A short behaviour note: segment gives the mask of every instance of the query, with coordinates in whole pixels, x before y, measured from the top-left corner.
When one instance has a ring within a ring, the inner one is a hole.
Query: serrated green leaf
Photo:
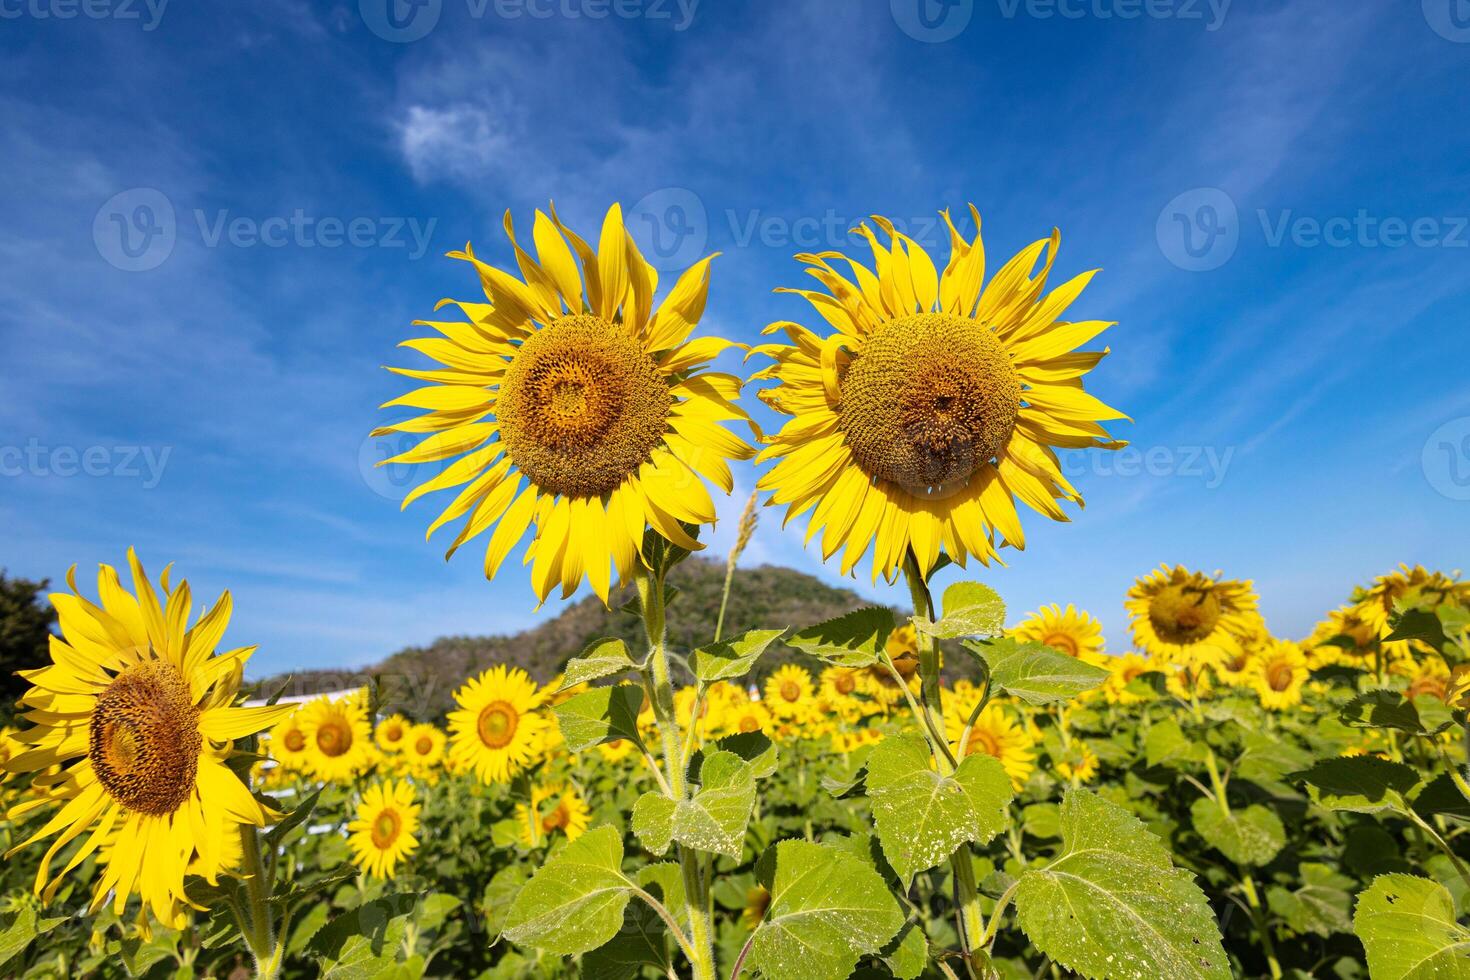
[[[595,680],[632,670],[640,669],[641,665],[633,659],[623,639],[603,637],[592,641],[579,656],[569,661],[564,672],[560,689],[564,690]]]
[[[897,980],[915,980],[922,975],[928,963],[929,949],[923,930],[918,922],[908,922],[901,929],[899,933],[880,953],[880,957]]]
[[[895,625],[892,611],[884,607],[870,607],[857,610],[797,632],[787,640],[788,645],[833,665],[851,668],[871,666],[877,662]]]
[[[1065,796],[1061,810],[1063,850],[1045,867],[1030,867],[1022,874],[1014,897],[1020,925],[1036,947],[1062,966],[1088,977],[1153,978],[1230,978],[1230,969],[1213,912],[1191,873],[1173,867],[1169,849],[1128,811],[1087,791],[1073,788]]]
[[[645,792],[636,802],[631,815],[631,828],[643,846],[655,855],[664,855],[673,842],[674,822],[678,802],[657,790]]]
[[[706,747],[694,753],[691,758],[688,772],[691,781],[698,782],[700,769],[707,753],[719,750],[730,752],[751,764],[751,775],[758,779],[769,777],[775,773],[779,755],[776,745],[763,731],[740,732],[725,736],[708,743]]]
[[[645,697],[642,688],[632,685],[616,685],[608,687],[595,688],[574,696],[553,708],[563,737],[570,752],[579,752],[601,743],[625,739],[641,745],[636,719]]]
[[[1341,710],[1340,717],[1344,724],[1357,728],[1394,729],[1418,736],[1434,736],[1447,729],[1454,723],[1449,708],[1439,699],[1425,695],[1410,701],[1401,692],[1380,689],[1366,692],[1349,701]]]
[[[334,917],[314,935],[307,948],[317,956],[329,961],[343,963],[382,956],[385,950],[393,951],[414,908],[416,896],[399,894],[383,897],[343,911]]]
[[[732,752],[720,750],[706,754],[700,768],[700,787],[691,799],[675,801],[657,792],[646,793],[638,801],[633,810],[633,829],[645,847],[657,855],[666,852],[671,840],[695,849],[739,858],[742,852],[747,824],[755,802],[756,790],[752,764]]]
[[[1031,704],[1043,704],[1069,700],[1102,684],[1109,676],[1108,671],[1038,643],[1020,643],[1008,636],[978,643],[966,640],[965,645],[980,656],[989,667],[992,688],[1007,692]]]
[[[835,847],[798,840],[784,840],[770,848],[757,866],[757,876],[771,896],[766,915],[752,936],[748,966],[771,980],[844,980],[862,956],[879,952],[898,933],[905,920],[899,906],[876,870],[858,858]]]
[[[1309,794],[1315,802],[1327,809],[1367,813],[1406,809],[1405,796],[1419,783],[1419,776],[1413,767],[1370,756],[1324,759],[1307,770],[1297,773],[1292,777],[1307,784]]]
[[[992,588],[976,582],[955,582],[945,589],[942,600],[942,616],[938,622],[931,622],[923,617],[913,617],[914,628],[922,633],[942,639],[951,639],[970,636],[996,636],[1004,630],[1005,606],[1003,600]]]
[[[1006,810],[1014,794],[1011,780],[998,759],[982,753],[968,755],[952,776],[944,776],[932,769],[928,746],[918,734],[889,736],[873,750],[867,765],[866,787],[878,836],[886,858],[906,889],[916,873],[938,866],[969,841],[982,845],[1006,829],[1008,821]]]
[[[1286,843],[1286,830],[1276,812],[1260,804],[1252,804],[1243,808],[1233,808],[1227,815],[1214,800],[1199,798],[1191,807],[1191,817],[1194,828],[1206,842],[1237,864],[1245,866],[1262,866],[1271,862]]]
[[[516,898],[528,879],[529,873],[525,866],[520,864],[510,864],[496,873],[486,887],[481,900],[481,907],[486,919],[486,925],[492,940],[499,937]]]
[[[1442,885],[1428,879],[1393,873],[1376,878],[1370,887],[1359,897],[1353,923],[1355,932],[1366,950],[1369,970],[1373,980],[1453,980],[1470,977],[1470,931],[1456,921],[1452,897]]]
[[[302,800],[273,827],[264,834],[264,845],[267,850],[280,847],[283,840],[294,828],[302,824],[314,811],[322,791],[319,789],[306,798]]]
[[[1412,801],[1415,812],[1426,818],[1437,815],[1449,816],[1461,820],[1470,820],[1470,802],[1456,786],[1449,773],[1442,773],[1422,788]]]
[[[699,680],[705,684],[740,678],[747,675],[763,652],[785,633],[784,630],[749,630],[736,637],[700,648],[694,652],[692,660],[694,673]]]
[[[1314,762],[1311,754],[1278,734],[1249,730],[1242,737],[1242,750],[1235,762],[1235,773],[1239,778],[1260,783],[1277,783],[1289,774],[1310,766]]]
[[[519,891],[505,923],[504,936],[514,942],[535,947],[556,955],[569,956],[595,949],[609,941],[619,931],[631,893],[631,882],[621,872],[623,849],[620,833],[611,825],[589,830],[550,858]]]
[[[663,976],[672,974],[667,928],[654,910],[643,902],[633,902],[625,909],[622,927],[609,942],[583,955],[578,975],[584,980],[635,980],[642,977],[644,966],[654,966]]]
[[[1352,929],[1353,879],[1339,873],[1326,864],[1303,862],[1298,869],[1303,883],[1293,890],[1273,885],[1268,889],[1267,898],[1271,911],[1298,935],[1311,934],[1326,938],[1336,933],[1347,933]]]

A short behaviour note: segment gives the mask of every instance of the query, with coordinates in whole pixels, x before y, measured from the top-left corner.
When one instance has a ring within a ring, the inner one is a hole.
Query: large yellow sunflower
[[[801,719],[811,712],[813,705],[814,686],[810,673],[802,667],[794,664],[788,664],[779,668],[768,677],[763,688],[763,702],[774,716],[783,720]]]
[[[353,863],[372,875],[385,879],[393,878],[399,862],[407,858],[418,846],[415,836],[420,808],[414,801],[413,785],[405,781],[400,780],[376,783],[366,789],[356,811],[356,818],[347,824],[349,846]]]
[[[375,755],[367,712],[361,698],[353,694],[340,698],[318,697],[300,708],[300,725],[306,741],[306,760],[309,771],[319,779],[329,782],[347,782],[370,767]]]
[[[1135,645],[1152,656],[1193,664],[1206,663],[1220,659],[1229,639],[1247,636],[1261,626],[1256,596],[1249,581],[1226,580],[1187,570],[1182,566],[1171,568],[1166,565],[1137,581],[1124,602],[1130,616]]]
[[[999,759],[1017,791],[1028,781],[1035,767],[1035,748],[1038,740],[1014,716],[1010,709],[998,703],[991,703],[981,710],[971,728],[964,755],[983,753]],[[974,704],[953,696],[946,700],[944,706],[945,736],[954,751],[958,753],[965,726]]]
[[[544,696],[530,676],[518,668],[498,665],[467,681],[454,695],[459,708],[448,715],[451,738],[450,757],[474,772],[482,783],[503,783],[534,762],[543,745],[549,722],[541,712]]]
[[[171,584],[168,569],[162,574],[160,598],[131,548],[128,553],[133,589],[129,592],[112,566],[101,565],[98,578],[99,604],[89,601],[77,590],[74,567],[66,578],[72,594],[52,594],[63,637],[50,640],[52,664],[20,674],[32,685],[21,698],[22,717],[33,725],[16,736],[26,749],[4,763],[9,772],[34,772],[34,795],[8,811],[12,821],[58,802],[65,805],[17,849],[55,835],[37,870],[35,890],[49,901],[66,875],[106,842],[113,845],[98,857],[103,869],[95,884],[92,912],[111,898],[119,915],[135,893],[158,921],[174,927],[181,924],[184,874],[197,873],[212,881],[227,867],[231,837],[238,837],[244,825],[263,826],[270,815],[226,764],[235,740],[266,730],[294,706],[236,707],[242,670],[254,647],[216,652],[233,607],[227,592],[190,627],[192,599],[187,581]],[[53,879],[52,864],[63,848],[90,831]]]
[[[444,366],[434,370],[389,369],[427,384],[384,405],[427,410],[416,418],[379,429],[377,433],[429,433],[416,447],[384,462],[412,464],[458,459],[407,495],[404,505],[428,492],[464,486],[428,531],[468,514],[448,553],[493,526],[484,557],[489,578],[533,522],[537,528],[527,554],[534,590],[543,601],[558,582],[569,597],[585,578],[606,603],[612,566],[621,582],[632,576],[645,524],[685,549],[700,547],[679,524],[713,524],[717,514],[701,475],[729,493],[734,486],[728,459],[748,459],[755,451],[721,424],[750,419],[735,403],[743,382],[731,375],[699,370],[733,343],[713,336],[687,340],[705,310],[710,256],[686,270],[657,309],[653,301],[658,277],[624,229],[620,207],[613,205],[605,216],[596,252],[552,215],[536,212],[533,233],[535,260],[516,243],[509,213],[504,221],[521,274],[520,278],[478,260],[469,246],[449,256],[473,263],[489,303],[441,301],[459,307],[468,321],[419,322],[442,335],[403,342]]]
[[[1118,447],[1099,422],[1124,416],[1084,391],[1081,379],[1107,352],[1073,353],[1112,324],[1099,321],[1071,323],[1058,320],[1092,277],[1089,272],[1045,293],[1060,234],[1034,243],[1005,264],[982,290],[986,260],[974,207],[975,237],[967,242],[942,211],[951,233],[951,255],[942,273],[922,248],[878,215],[873,220],[891,242],[886,246],[865,222],[856,229],[872,246],[874,269],[835,253],[797,255],[826,291],[786,290],[804,296],[836,331],[823,336],[793,322],[775,322],[766,332],[784,331],[791,343],[757,347],[777,363],[754,377],[780,381],[760,395],[776,411],[793,416],[758,457],[781,460],[757,484],[793,518],[813,508],[807,539],[821,531],[824,560],[842,549],[841,572],[849,573],[873,543],[873,578],[893,576],[911,549],[926,577],[942,550],[962,566],[970,554],[987,563],[1000,543],[1023,548],[1024,538],[1013,497],[1056,521],[1068,519],[1057,501],[1082,499],[1062,473],[1053,448]],[[843,277],[829,260],[846,261],[852,278]]]
[[[1104,647],[1104,640],[1101,623],[1089,613],[1077,610],[1071,603],[1063,610],[1057,603],[1038,609],[1010,632],[1015,638],[1024,642],[1036,642],[1077,658],[1093,663],[1100,663]]]
[[[387,753],[397,753],[404,750],[405,743],[411,724],[403,715],[395,713],[381,720],[377,725],[374,731],[374,738],[378,748]]]
[[[444,757],[447,738],[444,732],[434,725],[426,723],[418,723],[410,727],[404,740],[403,756],[408,762],[410,772],[416,775],[423,776],[434,773]]]

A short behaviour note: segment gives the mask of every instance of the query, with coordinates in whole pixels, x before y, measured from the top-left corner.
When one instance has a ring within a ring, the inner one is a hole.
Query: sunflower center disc
[[[375,846],[380,849],[385,849],[392,845],[397,838],[400,826],[399,816],[393,810],[383,810],[376,818],[371,829],[371,837]]]
[[[1272,690],[1279,693],[1289,690],[1292,684],[1294,671],[1291,666],[1285,663],[1275,663],[1268,669],[1268,683]]]
[[[1148,611],[1150,621],[1156,633],[1166,642],[1182,645],[1200,642],[1213,633],[1220,619],[1221,611],[1219,599],[1212,589],[1192,587],[1184,585],[1172,585],[1163,589],[1151,600]]]
[[[186,682],[176,667],[159,660],[132,666],[118,675],[97,699],[89,729],[89,757],[100,782],[112,798],[130,810],[152,815],[164,815],[176,811],[193,791],[202,742],[197,713]]]
[[[512,706],[505,702],[497,701],[489,704],[481,712],[478,719],[478,733],[483,743],[491,749],[501,749],[510,743],[516,730],[518,722],[518,714]]]
[[[327,757],[335,758],[343,755],[349,751],[352,745],[353,737],[350,727],[341,721],[332,718],[318,727],[315,738],[318,750]]]
[[[796,702],[800,700],[801,694],[801,690],[796,682],[788,680],[781,684],[779,692],[782,699],[788,702]]]
[[[758,718],[752,715],[746,715],[741,718],[738,726],[740,731],[746,733],[760,730],[760,723]]]
[[[432,752],[433,744],[432,740],[427,737],[421,737],[415,744],[415,750],[418,755],[427,756]]]
[[[284,740],[284,744],[287,750],[294,753],[298,753],[304,750],[306,745],[305,736],[303,732],[298,729],[293,728],[286,733]]]
[[[1068,634],[1055,633],[1045,637],[1043,641],[1044,645],[1074,657],[1078,656],[1079,648],[1075,639]]]
[[[1001,749],[998,741],[990,732],[972,727],[966,755],[981,753],[997,758],[1001,757]]]
[[[858,465],[870,476],[889,481],[915,494],[937,493],[962,487],[978,469],[993,460],[1011,436],[1020,406],[1022,390],[1006,349],[991,330],[974,320],[942,313],[924,313],[886,322],[871,336],[842,378],[839,426]]]
[[[495,409],[508,456],[541,490],[569,497],[599,497],[612,491],[645,462],[664,436],[673,399],[661,372],[640,345],[623,328],[598,317],[579,315],[563,318],[532,334],[515,353],[501,385]]]
[[[853,693],[856,687],[856,680],[850,674],[842,674],[837,677],[834,683],[835,690],[840,694],[847,695]]]

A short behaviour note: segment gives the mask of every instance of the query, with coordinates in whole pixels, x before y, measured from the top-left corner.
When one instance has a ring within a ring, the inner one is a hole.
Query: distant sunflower
[[[997,702],[986,706],[974,720],[964,755],[982,753],[998,758],[1018,791],[1028,781],[1035,767],[1036,737],[1017,720],[1009,709]],[[944,704],[945,736],[954,751],[958,752],[965,725],[973,706],[953,697]]]
[[[1154,656],[1183,660],[1195,660],[1217,654],[1226,637],[1239,637],[1247,634],[1260,623],[1256,596],[1249,581],[1223,580],[1187,570],[1182,566],[1171,568],[1166,565],[1139,580],[1129,592],[1124,605],[1130,614],[1135,645]]]
[[[1025,541],[1013,498],[1056,520],[1068,520],[1058,500],[1082,501],[1061,471],[1054,448],[1119,448],[1099,422],[1124,416],[1084,391],[1081,380],[1107,352],[1073,352],[1112,325],[1101,321],[1071,323],[1058,320],[1093,277],[1086,272],[1046,294],[1046,284],[1061,236],[1058,232],[1029,246],[1002,267],[982,290],[986,264],[978,211],[970,207],[976,229],[973,241],[963,238],[943,211],[950,232],[951,256],[941,273],[924,249],[881,216],[872,218],[890,242],[886,246],[865,222],[856,229],[871,245],[874,268],[830,253],[797,255],[826,291],[785,290],[805,297],[836,331],[824,337],[796,323],[774,322],[766,332],[783,331],[791,342],[755,348],[777,362],[754,377],[780,382],[760,395],[775,410],[792,417],[757,458],[781,461],[758,481],[774,503],[788,505],[787,520],[814,508],[807,537],[820,533],[824,560],[842,549],[841,571],[847,575],[873,546],[873,578],[894,576],[911,549],[926,577],[942,550],[962,566],[971,554],[987,564],[1001,542],[1021,549]],[[845,260],[853,278],[845,278],[828,260]]]
[[[758,884],[747,890],[745,905],[741,913],[740,919],[741,923],[747,931],[754,931],[764,919],[771,903],[772,896],[764,886]]]
[[[723,728],[733,734],[762,731],[771,732],[774,728],[774,721],[764,702],[745,701],[729,704],[724,710],[721,720]]]
[[[590,810],[581,795],[573,788],[555,785],[533,787],[530,803],[517,803],[515,810],[515,819],[519,830],[521,842],[528,847],[544,844],[557,832],[561,832],[570,840],[576,840],[590,825]]]
[[[1309,676],[1306,658],[1298,645],[1292,641],[1277,640],[1264,647],[1253,665],[1254,685],[1262,706],[1270,710],[1280,710],[1295,706],[1301,702],[1303,688]]]
[[[353,694],[342,698],[319,697],[300,708],[301,727],[306,740],[306,757],[309,771],[321,780],[329,782],[348,782],[369,767],[375,756],[366,708],[361,699]]]
[[[384,752],[395,753],[403,751],[404,747],[404,741],[408,734],[411,724],[402,714],[393,714],[379,722],[374,732],[374,738],[378,747]]]
[[[410,765],[411,771],[420,774],[433,771],[443,761],[447,739],[445,733],[434,725],[425,723],[411,725],[404,740],[403,755]]]
[[[1371,617],[1366,616],[1358,606],[1346,605],[1328,613],[1328,618],[1315,628],[1309,643],[1313,647],[1325,645],[1330,641],[1345,638],[1346,643],[1338,647],[1341,656],[1352,658],[1362,665],[1374,652],[1375,644],[1379,637],[1378,627]]]
[[[1133,681],[1148,672],[1162,669],[1137,653],[1131,652],[1120,657],[1110,658],[1105,664],[1109,671],[1109,676],[1105,681],[1102,688],[1103,694],[1108,703],[1116,705],[1131,705],[1147,699],[1148,695],[1136,694],[1129,689]]]
[[[1457,580],[1440,572],[1433,572],[1417,565],[1412,567],[1402,563],[1397,570],[1376,578],[1373,585],[1362,593],[1356,605],[1356,612],[1380,635],[1387,635],[1391,617],[1395,612],[1399,601],[1412,598],[1436,605],[1455,600],[1463,587]]]
[[[296,771],[303,771],[308,768],[309,758],[307,737],[303,728],[301,712],[293,705],[290,713],[272,728],[266,740],[266,745],[271,757],[283,768]]]
[[[633,754],[636,749],[635,743],[630,739],[616,739],[611,741],[598,744],[597,747],[599,754],[604,761],[613,764],[618,764]]]
[[[1087,783],[1096,777],[1099,767],[1099,760],[1096,754],[1085,742],[1074,740],[1062,757],[1054,760],[1054,766],[1058,775],[1067,782]]]
[[[392,879],[398,864],[409,856],[418,846],[416,838],[420,807],[414,803],[414,792],[411,783],[402,780],[376,783],[365,791],[356,811],[356,818],[347,824],[349,846],[353,863],[377,878]]]
[[[829,666],[823,669],[819,678],[820,689],[822,696],[831,702],[840,703],[846,700],[851,700],[859,693],[861,685],[861,673],[857,670],[833,666]]]
[[[490,578],[533,522],[537,528],[527,554],[534,591],[543,601],[559,582],[565,598],[585,579],[606,603],[613,569],[621,582],[631,579],[646,524],[677,545],[693,550],[701,547],[680,524],[713,524],[717,513],[701,476],[729,493],[734,486],[728,460],[750,458],[755,451],[721,424],[750,419],[735,403],[743,382],[732,375],[702,371],[704,364],[734,344],[712,336],[688,340],[704,312],[711,255],[689,268],[655,310],[656,270],[639,254],[615,203],[605,217],[596,251],[552,215],[536,212],[533,233],[536,261],[516,243],[509,212],[504,219],[521,278],[479,261],[469,246],[449,256],[473,264],[489,303],[442,301],[458,307],[468,321],[419,322],[443,335],[403,343],[443,365],[443,370],[389,370],[428,384],[384,405],[427,410],[415,419],[378,429],[377,433],[431,433],[417,446],[385,462],[411,464],[458,459],[407,495],[404,506],[425,493],[464,486],[428,531],[468,514],[448,553],[494,526],[486,548],[484,571]]]
[[[1253,669],[1261,651],[1269,647],[1273,640],[1263,626],[1244,638],[1225,637],[1220,646],[1220,652],[1211,665],[1218,680],[1227,687],[1251,687],[1253,683]]]
[[[550,723],[539,710],[544,698],[528,674],[518,668],[498,665],[467,681],[454,695],[459,708],[448,715],[451,738],[450,757],[460,761],[484,783],[503,783],[534,762]]]
[[[1071,603],[1063,610],[1057,603],[1038,609],[1010,632],[1019,641],[1040,643],[1073,657],[1096,663],[1103,652],[1104,642],[1101,623],[1089,613],[1077,610]]]
[[[171,585],[168,569],[161,578],[161,599],[131,548],[128,553],[133,590],[129,592],[112,566],[101,565],[98,577],[99,606],[81,596],[72,568],[66,578],[72,593],[51,594],[63,636],[51,639],[52,664],[19,673],[31,685],[18,702],[32,726],[15,736],[25,749],[4,763],[8,772],[34,772],[32,796],[8,810],[12,822],[55,803],[63,806],[43,827],[9,853],[55,835],[36,872],[35,892],[49,902],[68,873],[107,842],[91,903],[93,913],[111,897],[114,911],[121,916],[134,893],[158,921],[175,928],[183,923],[184,877],[190,869],[214,883],[244,826],[263,826],[272,815],[227,765],[235,741],[267,729],[292,710],[293,706],[236,707],[243,667],[255,648],[217,652],[233,608],[228,592],[190,627],[192,597],[187,581]],[[90,831],[53,879],[52,864],[64,847]]]
[[[768,677],[763,688],[763,702],[775,717],[782,720],[793,720],[802,718],[811,711],[813,703],[814,687],[810,673],[802,667],[791,663],[779,668]]]

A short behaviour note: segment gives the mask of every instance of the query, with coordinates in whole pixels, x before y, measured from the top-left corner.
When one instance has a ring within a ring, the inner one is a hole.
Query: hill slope
[[[567,661],[597,637],[622,637],[635,653],[647,647],[639,618],[620,608],[637,594],[630,588],[611,598],[607,609],[595,597],[584,598],[554,618],[526,631],[511,636],[443,637],[426,646],[405,649],[372,666],[346,671],[304,671],[263,681],[261,690],[271,692],[285,684],[287,694],[300,695],[360,686],[377,676],[383,692],[384,706],[421,719],[439,718],[453,706],[453,692],[464,679],[499,662],[526,669],[539,683],[558,675]],[[727,611],[724,636],[730,636],[751,628],[801,628],[869,603],[850,590],[834,588],[809,575],[781,566],[763,565],[748,569],[737,569]],[[725,573],[724,562],[692,557],[675,568],[668,581],[680,591],[668,609],[668,639],[674,651],[686,652],[711,641]],[[758,672],[760,676],[799,655],[780,644],[766,653]],[[802,658],[808,667],[815,662]]]

